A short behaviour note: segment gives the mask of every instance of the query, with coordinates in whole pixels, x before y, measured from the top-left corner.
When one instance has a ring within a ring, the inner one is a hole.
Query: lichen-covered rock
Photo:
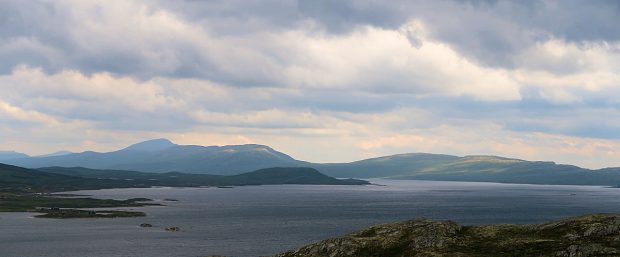
[[[503,225],[461,226],[453,222],[447,221],[414,220],[398,223],[378,225],[352,233],[342,238],[329,239],[278,255],[277,257],[420,257],[491,257],[495,256],[586,257],[603,257],[620,256],[620,216],[599,214],[579,217],[538,225]]]
[[[434,248],[440,248],[450,243],[455,237],[461,226],[449,221],[439,222],[424,220],[414,220],[409,222],[374,226],[349,235],[343,238],[330,239],[279,256],[307,256],[354,257],[377,256],[389,256],[394,253],[401,252],[427,252]]]
[[[169,227],[164,229],[167,231],[172,232],[179,232],[180,230],[180,228],[178,227]]]
[[[620,251],[614,248],[606,247],[599,244],[589,244],[587,245],[571,245],[564,251],[558,252],[556,256],[561,257],[578,257],[599,256],[620,256]]]

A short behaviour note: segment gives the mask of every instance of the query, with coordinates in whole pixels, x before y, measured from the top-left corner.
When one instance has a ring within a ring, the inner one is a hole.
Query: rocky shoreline
[[[620,215],[595,214],[535,225],[497,225],[463,226],[451,221],[436,221],[421,219],[396,223],[376,225],[350,234],[340,238],[329,239],[305,246],[299,249],[277,255],[273,257],[401,257],[409,256],[414,257],[476,257],[509,256],[587,257],[602,256],[620,256]]]

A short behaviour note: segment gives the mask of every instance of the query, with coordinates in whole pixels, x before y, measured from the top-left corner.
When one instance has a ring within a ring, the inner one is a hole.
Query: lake
[[[369,225],[415,218],[450,219],[466,224],[505,223],[533,223],[589,213],[620,213],[620,189],[590,186],[558,186],[460,182],[371,180],[385,186],[321,186],[299,185],[249,186],[230,188],[171,188],[117,189],[71,192],[101,198],[122,199],[144,197],[160,201],[167,206],[157,207],[121,208],[144,211],[149,216],[137,218],[56,220],[32,218],[29,213],[0,213],[0,255],[22,257],[33,256],[186,256],[223,255],[240,257],[270,255],[330,237],[340,236]],[[181,232],[166,232],[164,227],[180,226]],[[151,223],[153,228],[139,228],[140,223]],[[170,202],[162,199],[176,199],[180,201]]]

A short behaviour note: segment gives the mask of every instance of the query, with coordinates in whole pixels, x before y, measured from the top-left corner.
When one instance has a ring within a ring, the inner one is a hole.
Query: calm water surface
[[[189,256],[220,255],[245,257],[274,254],[326,238],[342,235],[372,224],[424,217],[436,219],[450,219],[466,224],[503,223],[532,223],[588,213],[620,213],[620,189],[586,186],[549,186],[459,182],[373,180],[386,186],[307,186],[303,185],[253,186],[229,188],[177,188],[115,189],[78,192],[98,198],[122,199],[144,197],[159,200],[171,198],[179,202],[162,202],[167,206],[159,207],[127,208],[146,212],[148,216],[139,218],[54,220],[33,218],[28,213],[0,213],[0,256],[26,257],[31,256]],[[179,226],[182,232],[165,232],[164,227]],[[139,228],[140,223],[152,223],[154,228]]]

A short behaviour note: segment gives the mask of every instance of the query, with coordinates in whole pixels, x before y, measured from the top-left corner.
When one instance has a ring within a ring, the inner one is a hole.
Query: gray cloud
[[[425,148],[436,151],[461,147],[463,152],[489,133],[490,145],[512,136],[530,143],[547,138],[550,150],[566,138],[614,145],[618,138],[620,106],[620,29],[616,25],[620,7],[616,1],[346,1],[240,1],[1,1],[0,10],[0,119],[2,134],[22,140],[9,143],[16,146],[31,139],[19,133],[37,135],[37,141],[52,134],[72,142],[80,141],[82,132],[106,144],[118,133],[126,142],[137,135],[213,134],[228,139],[250,135],[271,142],[282,136],[300,141],[313,137],[359,146],[363,149],[385,148],[391,151],[408,149],[399,142],[435,144],[444,148]],[[488,149],[482,143],[470,149]]]
[[[333,32],[345,32],[364,24],[388,28],[397,28],[412,17],[424,20],[432,29],[433,35],[440,40],[451,43],[454,47],[488,65],[494,66],[515,67],[513,56],[527,47],[552,37],[578,43],[589,42],[607,42],[620,40],[620,29],[616,25],[620,11],[620,4],[616,1],[585,1],[581,0],[557,1],[454,1],[391,1],[389,5],[382,1],[340,1],[336,4],[328,1],[300,1],[300,12],[307,17],[317,20]]]
[[[89,73],[103,71],[145,78],[161,75],[185,77],[199,77],[228,82],[232,84],[266,85],[273,82],[259,77],[231,79],[230,74],[223,72],[219,62],[208,52],[218,50],[204,46],[205,42],[196,41],[186,34],[168,35],[166,30],[151,20],[138,20],[142,17],[152,18],[162,11],[168,12],[205,33],[213,35],[215,40],[235,36],[300,28],[312,21],[329,34],[349,33],[360,26],[368,25],[388,29],[397,29],[411,19],[420,19],[429,27],[432,37],[450,44],[464,54],[486,65],[513,68],[520,64],[514,59],[521,51],[550,38],[557,38],[581,44],[585,42],[612,42],[620,39],[620,29],[616,26],[620,5],[615,1],[416,1],[391,1],[389,5],[382,1],[291,1],[269,0],[265,1],[168,1],[135,3],[131,12],[115,13],[96,5],[67,1],[54,2],[40,1],[4,1],[0,6],[0,54],[3,60],[0,71],[6,73],[19,64],[35,66],[53,72],[64,69],[75,69]],[[115,3],[115,10],[121,10],[131,4]],[[113,24],[116,19],[125,19],[123,24]],[[160,34],[155,29],[162,29]]]

